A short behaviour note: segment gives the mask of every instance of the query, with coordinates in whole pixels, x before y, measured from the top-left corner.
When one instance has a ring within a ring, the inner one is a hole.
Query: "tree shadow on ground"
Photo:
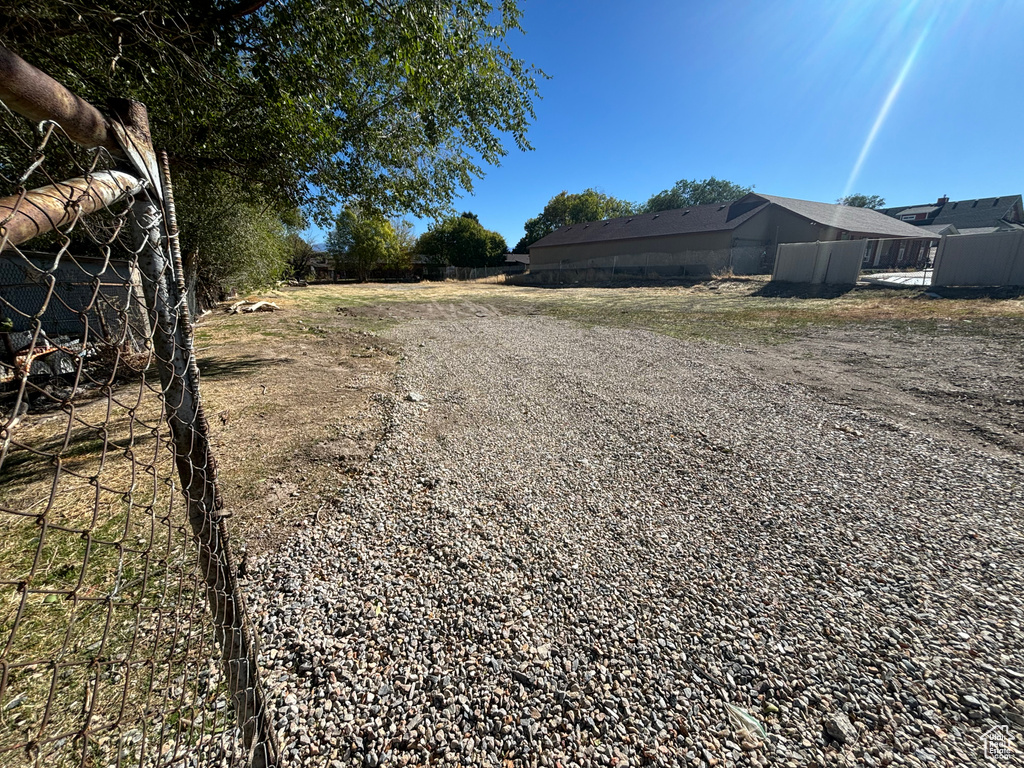
[[[264,372],[275,365],[288,364],[295,361],[290,358],[244,358],[226,359],[219,357],[204,357],[197,360],[201,376],[206,379],[230,378],[255,373]]]
[[[115,426],[124,427],[124,432],[114,436],[102,433],[100,429],[68,428],[66,432],[29,445],[19,444],[16,433],[3,467],[5,492],[20,492],[46,480],[46,486],[38,489],[39,498],[45,498],[55,491],[51,487],[58,477],[58,456],[66,476],[71,467],[71,476],[94,475],[99,478],[106,459],[107,473],[101,480],[107,491],[113,483],[108,476],[118,471],[116,464],[123,470],[125,451],[130,450],[134,455],[147,456],[146,448],[158,438],[159,432],[142,429],[137,425],[133,433],[127,434],[127,420]],[[137,459],[128,459],[134,464]],[[145,466],[144,460],[139,464]]]

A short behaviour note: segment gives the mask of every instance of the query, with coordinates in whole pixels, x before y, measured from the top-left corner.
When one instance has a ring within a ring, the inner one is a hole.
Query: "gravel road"
[[[539,316],[489,317],[407,322],[393,333],[404,352],[395,399],[382,403],[389,429],[373,456],[320,515],[283,546],[250,564],[246,591],[261,635],[278,722],[291,764],[312,766],[457,765],[517,766],[662,765],[984,765],[985,732],[1008,725],[1007,755],[991,765],[1024,764],[1024,481],[1024,461],[914,432],[889,416],[831,406],[821,394],[754,369],[752,353],[627,330],[589,329]]]

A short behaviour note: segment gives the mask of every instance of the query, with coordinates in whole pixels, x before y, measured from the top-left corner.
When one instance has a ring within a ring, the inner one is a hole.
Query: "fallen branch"
[[[280,306],[272,302],[265,301],[261,301],[250,303],[243,300],[233,304],[227,309],[227,313],[232,314],[244,313],[267,312],[277,311],[281,309]]]
[[[249,313],[275,311],[280,310],[280,307],[275,303],[264,301],[260,301],[248,306],[242,307],[242,312]]]

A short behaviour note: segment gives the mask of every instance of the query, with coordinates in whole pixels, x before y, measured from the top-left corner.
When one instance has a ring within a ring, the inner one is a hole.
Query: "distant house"
[[[941,197],[931,204],[884,208],[882,212],[892,217],[939,235],[950,234],[986,234],[994,232],[1024,229],[1024,205],[1020,194],[1011,196],[995,197],[970,200],[950,201],[948,197]]]
[[[314,280],[321,282],[331,282],[335,280],[335,265],[333,257],[325,251],[316,250],[311,264],[311,268],[314,275]]]
[[[524,272],[529,266],[530,260],[529,254],[519,254],[508,252],[504,258],[503,266],[509,273]]]
[[[729,269],[738,274],[770,273],[778,244],[786,243],[885,238],[889,248],[898,242],[907,261],[927,253],[933,237],[914,226],[873,210],[752,193],[734,202],[706,205],[565,226],[530,246],[530,272],[536,274],[588,270],[615,275],[678,276],[704,276]]]
[[[413,276],[417,279],[436,280],[445,280],[445,266],[437,261],[432,257],[422,254],[412,254],[411,260]]]

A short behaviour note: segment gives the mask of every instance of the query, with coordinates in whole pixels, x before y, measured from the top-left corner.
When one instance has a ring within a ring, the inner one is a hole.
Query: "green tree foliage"
[[[440,5],[432,0],[340,0],[327,4],[314,0],[241,1],[221,0],[98,0],[92,3],[27,0],[0,14],[0,41],[90,101],[102,105],[111,97],[130,97],[147,104],[156,147],[168,149],[177,175],[192,176],[191,189],[205,183],[221,194],[230,189],[239,208],[279,211],[303,207],[319,225],[329,224],[338,205],[359,201],[368,209],[434,215],[445,209],[459,187],[471,190],[473,180],[507,153],[506,142],[528,150],[526,134],[541,73],[513,56],[507,38],[520,31],[516,0],[451,0]]]
[[[614,198],[591,188],[574,194],[563,191],[551,198],[539,215],[528,220],[524,225],[526,233],[516,246],[515,253],[527,253],[530,245],[563,226],[629,215],[635,212],[636,206],[632,203]]]
[[[485,229],[476,219],[460,216],[445,219],[431,228],[418,239],[417,246],[418,252],[428,257],[433,264],[440,266],[473,267],[502,266],[507,248],[507,244],[499,233]]]
[[[882,209],[885,205],[885,199],[878,195],[867,195],[856,193],[838,199],[836,202],[841,205],[855,207],[874,209]]]
[[[728,202],[741,198],[752,191],[753,187],[745,187],[713,176],[703,180],[679,180],[670,188],[654,194],[642,207],[642,212],[651,213],[699,205]]]
[[[409,275],[412,271],[412,258],[416,248],[417,240],[412,222],[396,217],[390,221],[395,238],[395,246],[392,257],[389,263],[389,276],[398,277]]]
[[[101,104],[113,96],[137,98],[148,106],[156,145],[170,150],[179,167],[226,171],[289,203],[308,207],[318,222],[327,223],[334,205],[355,199],[385,211],[404,209],[426,216],[444,210],[460,186],[471,190],[473,179],[506,154],[504,136],[524,150],[539,72],[512,56],[506,38],[519,30],[520,13],[514,0],[502,0],[497,6],[483,0],[390,0],[370,3],[363,0],[208,3],[195,0],[104,0],[86,4],[47,0],[29,0],[8,9],[0,21],[0,38],[13,50],[89,99]]]
[[[399,250],[411,256],[415,249],[417,241],[412,223],[406,220],[397,217],[390,220],[398,242]]]
[[[207,306],[219,299],[224,291],[236,290],[244,292],[252,288],[271,284],[287,272],[289,252],[287,240],[288,224],[297,225],[295,210],[281,211],[252,201],[232,178],[198,173],[184,176],[175,180],[175,196],[182,251],[190,284],[194,287],[201,304]]]
[[[297,280],[305,280],[313,273],[313,264],[316,255],[313,246],[294,230],[286,235],[286,240],[288,268],[291,277]]]
[[[360,281],[367,281],[375,272],[386,271],[397,263],[399,256],[398,239],[391,223],[381,215],[369,212],[356,206],[349,206],[342,210],[337,219],[333,230],[328,233],[327,251],[334,258],[336,270]]]

